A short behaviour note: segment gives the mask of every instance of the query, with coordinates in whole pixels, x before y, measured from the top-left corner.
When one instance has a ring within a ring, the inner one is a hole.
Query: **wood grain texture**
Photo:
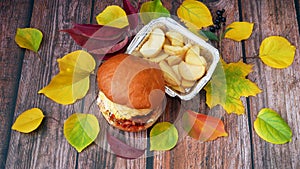
[[[265,107],[270,108],[278,112],[286,121],[292,129],[293,135],[292,141],[283,145],[275,145],[268,143],[260,138],[255,132],[253,135],[254,157],[254,164],[255,168],[300,168],[300,140],[300,127],[299,123],[300,119],[300,94],[299,96],[300,90],[300,54],[298,48],[296,51],[295,59],[292,65],[285,69],[275,69],[265,65],[260,59],[254,59],[250,58],[258,55],[259,47],[263,39],[272,35],[279,35],[287,38],[297,49],[299,46],[299,31],[297,26],[297,22],[294,1],[291,0],[285,1],[276,0],[272,1],[266,0],[268,1],[250,1],[252,2],[242,4],[243,20],[255,22],[254,33],[250,39],[245,42],[245,51],[247,58],[248,56],[247,62],[254,64],[254,72],[249,77],[258,83],[258,86],[264,91],[258,97],[250,99],[251,124],[255,120],[259,111]]]
[[[220,118],[224,121],[226,131],[228,132],[229,136],[227,137],[220,138],[214,141],[202,143],[186,136],[182,130],[180,125],[177,125],[182,137],[177,146],[173,150],[166,152],[156,152],[154,158],[154,168],[188,168],[192,169],[197,168],[252,168],[251,158],[250,138],[248,124],[248,118],[246,108],[245,109],[245,114],[240,116],[234,115],[228,115],[222,108],[218,106],[210,110],[205,104],[205,92],[201,92],[198,96],[189,101],[182,101],[179,110],[180,111],[179,115],[175,118],[180,120],[180,117],[185,110],[189,109]],[[214,17],[216,16],[215,11],[218,9],[226,9],[227,24],[239,20],[238,1],[222,0],[224,1],[212,2],[208,2],[206,3],[210,9]],[[242,44],[225,39],[222,43],[221,56],[228,62],[234,62],[239,61],[242,57]],[[174,117],[167,117],[176,112],[169,112],[162,117],[167,121],[174,121]],[[177,7],[172,7],[176,9],[180,3],[176,3]]]
[[[22,66],[22,61],[25,51],[17,46],[14,40],[14,36],[16,32],[17,28],[22,28],[28,26],[30,21],[31,11],[32,5],[29,0],[25,0],[21,1],[0,1],[0,24],[1,22],[0,31],[0,94],[0,119],[1,123],[0,134],[2,138],[0,144],[0,168],[4,168],[5,165],[7,152],[10,138],[11,128],[13,118],[16,99],[20,74]],[[19,3],[19,5],[15,6],[16,3]]]
[[[40,89],[48,84],[53,76],[58,73],[58,69],[56,59],[61,57],[70,52],[79,48],[67,34],[58,31],[70,26],[74,22],[87,22],[90,18],[91,1],[85,1],[79,2],[77,1],[35,1],[33,8],[30,26],[39,29],[43,32],[44,36],[39,52],[45,64],[32,52],[26,51],[24,58],[20,83],[14,118],[15,118],[22,112],[33,107],[38,107],[42,109],[46,117],[39,128],[35,131],[29,134],[23,134],[18,132],[12,131],[11,136],[11,140],[9,147],[6,168],[75,168],[77,151],[69,145],[63,135],[63,122],[67,117],[75,112],[80,112],[81,102],[77,102],[75,105],[63,106],[55,103],[43,95],[36,94]]]

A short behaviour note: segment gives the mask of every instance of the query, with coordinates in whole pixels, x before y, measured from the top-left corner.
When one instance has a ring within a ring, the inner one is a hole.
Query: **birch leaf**
[[[170,12],[164,7],[160,0],[153,0],[155,1],[151,1],[145,2],[143,3],[140,9],[140,13],[141,19],[144,24],[146,24],[152,20],[160,17],[168,17],[170,16]]]
[[[182,120],[182,125],[185,131],[188,132],[188,135],[193,138],[202,141],[209,141],[217,139],[218,137],[227,136],[228,136],[227,132],[225,131],[223,122],[219,119],[214,117],[198,113],[189,110],[183,115]]]
[[[40,46],[43,36],[42,32],[40,30],[33,28],[18,28],[17,31],[15,38],[15,42],[22,48],[25,48],[31,50],[35,52],[37,52]]]
[[[214,72],[210,81],[205,87],[206,93],[206,101],[207,105],[211,108],[217,105],[221,105],[225,109],[227,113],[235,113],[239,115],[244,113],[245,109],[242,102],[241,103],[240,97],[245,96],[243,97],[254,96],[261,92],[257,85],[245,77],[252,71],[252,65],[245,64],[241,61],[234,63],[227,64],[221,59],[216,68],[215,72]]]
[[[169,150],[173,148],[177,144],[178,138],[178,132],[174,125],[168,122],[162,122],[158,123],[151,129],[150,134],[150,150]]]
[[[259,56],[264,63],[269,66],[275,68],[285,68],[289,66],[293,63],[296,48],[286,39],[284,37],[276,36],[270,36],[263,40],[261,44],[260,49]]]
[[[12,129],[23,133],[27,133],[31,132],[36,129],[38,128],[42,121],[44,117],[44,115],[42,111],[38,108],[33,108],[24,112],[18,116],[12,127]]]
[[[226,27],[226,29],[230,30],[226,32],[225,37],[226,38],[231,39],[237,41],[245,40],[249,38],[251,36],[253,29],[254,23],[244,22],[234,22],[232,23]]]
[[[64,123],[64,135],[68,142],[79,152],[80,152],[93,142],[96,139],[100,129],[98,120],[94,115],[90,114],[75,113],[70,116]]]
[[[283,144],[292,140],[292,132],[290,128],[286,122],[280,116],[280,115],[273,110],[272,109],[264,108],[259,113],[256,120],[254,122],[254,128],[256,132],[260,137],[268,142],[275,144]]]
[[[206,5],[201,2],[192,0],[185,0],[180,6],[177,10],[177,14],[181,21],[185,23],[187,27],[191,28],[190,27],[198,29],[202,29],[203,27],[207,27],[211,25],[213,25],[212,16],[209,10]]]
[[[119,28],[123,28],[129,25],[128,19],[125,11],[119,6],[115,5],[111,5],[111,6],[106,7],[101,13],[96,16],[97,23],[100,25],[104,25]]]
[[[90,81],[89,77],[95,68],[96,64],[92,56],[88,53],[82,50],[77,50],[77,51],[70,53],[66,55],[62,58],[58,60],[59,67],[60,71],[56,76],[52,78],[50,84],[45,87],[38,92],[40,94],[42,93],[54,101],[60,104],[70,104],[74,103],[78,99],[80,99],[84,97],[89,89]]]

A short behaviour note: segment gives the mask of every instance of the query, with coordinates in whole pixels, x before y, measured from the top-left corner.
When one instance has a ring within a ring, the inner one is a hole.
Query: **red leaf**
[[[96,49],[90,51],[91,53],[103,55],[101,54],[109,54],[114,53],[121,50],[122,49],[127,45],[128,41],[129,38],[127,37],[125,37],[125,39],[118,43],[107,47]]]
[[[222,136],[228,136],[227,132],[225,131],[223,122],[219,119],[214,117],[194,112],[190,110],[189,110],[183,115],[182,120],[182,124],[185,131],[188,132],[188,135],[193,138],[198,140],[205,141],[210,141]]]
[[[128,20],[130,24],[131,29],[135,29],[137,27],[139,19],[138,14],[137,15],[139,7],[137,8],[134,7],[130,2],[130,0],[123,0],[123,4],[124,8],[125,11],[128,16]]]
[[[61,30],[64,32],[66,32],[70,34],[77,44],[85,48],[90,51],[91,50],[93,50],[108,47],[115,45],[116,45],[120,42],[122,42],[126,39],[128,31],[128,27],[123,28],[121,29],[107,26],[88,24],[75,24],[72,29]]]
[[[112,151],[119,157],[127,159],[135,159],[143,155],[145,151],[146,150],[143,150],[137,149],[126,144],[115,137],[111,135],[107,132],[107,140],[109,144]]]

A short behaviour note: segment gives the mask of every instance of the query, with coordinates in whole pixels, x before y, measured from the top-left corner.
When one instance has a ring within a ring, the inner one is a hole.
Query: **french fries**
[[[200,55],[201,46],[187,42],[186,38],[180,33],[173,30],[168,30],[164,28],[155,28],[147,35],[147,39],[142,41],[142,43],[135,50],[133,54],[153,62],[158,63],[161,69],[164,73],[164,78],[167,86],[181,93],[186,93],[188,89],[194,86],[196,82],[204,76],[206,72],[207,68],[207,63],[206,59]]]

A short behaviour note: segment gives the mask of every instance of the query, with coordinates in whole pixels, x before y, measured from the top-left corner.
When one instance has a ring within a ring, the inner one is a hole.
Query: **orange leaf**
[[[227,132],[225,131],[223,122],[219,119],[214,117],[194,112],[194,111],[189,110],[183,115],[182,120],[182,124],[185,131],[188,132],[188,135],[193,138],[202,141],[209,141],[217,139],[219,137],[224,136],[228,136]]]

